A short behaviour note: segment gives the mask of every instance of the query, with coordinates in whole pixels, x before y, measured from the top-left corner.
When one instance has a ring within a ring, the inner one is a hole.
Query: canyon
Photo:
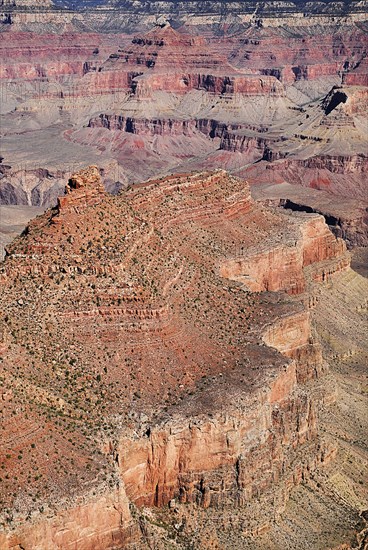
[[[107,190],[114,193],[128,184],[171,173],[222,168],[248,180],[251,186],[291,183],[293,195],[303,188],[313,190],[315,201],[324,204],[324,193],[328,193],[337,211],[341,203],[340,197],[359,200],[361,210],[367,207],[365,176],[367,169],[367,32],[364,2],[348,2],[343,11],[339,3],[278,3],[277,8],[270,3],[224,3],[221,12],[214,2],[200,8],[194,3],[183,8],[179,3],[152,5],[149,11],[138,4],[111,2],[94,9],[75,10],[71,4],[19,2],[2,3],[0,56],[1,122],[0,205],[52,207],[64,187],[64,180],[78,169],[90,164],[104,165]],[[355,240],[353,233],[354,219],[350,220],[349,246],[367,244],[367,229],[365,220]]]
[[[350,257],[343,240],[333,235],[321,215],[287,211],[252,200],[248,183],[221,170],[168,176],[130,187],[114,196],[105,191],[100,170],[94,165],[73,175],[56,206],[35,218],[9,246],[0,269],[2,314],[0,322],[2,398],[1,479],[1,549],[120,548],[167,548],[173,541],[178,547],[225,548],[228,536],[233,548],[253,548],[275,536],[280,548],[287,531],[282,524],[295,488],[330,476],[339,464],[340,442],[323,427],[336,406],[336,388],[316,333],[316,321],[328,341],[325,303],[332,289],[351,286],[351,305],[359,328],[364,310],[362,290],[367,280],[350,270]],[[314,548],[350,541],[364,531],[361,505],[352,504],[346,517],[361,528],[347,528],[346,519],[332,536],[327,533]],[[356,498],[364,502],[364,485],[359,485],[367,459],[362,447],[356,473]],[[347,505],[337,491],[333,501],[340,515]],[[355,332],[355,355],[367,352]],[[299,548],[309,547],[307,533],[302,535]],[[211,538],[207,541],[205,525],[211,526]],[[331,497],[326,488],[326,511]]]
[[[368,77],[367,50],[367,5],[366,1],[176,2],[40,0],[0,0],[0,550],[120,550],[124,549],[365,550],[368,542],[367,358],[367,269],[368,209],[366,188]]]

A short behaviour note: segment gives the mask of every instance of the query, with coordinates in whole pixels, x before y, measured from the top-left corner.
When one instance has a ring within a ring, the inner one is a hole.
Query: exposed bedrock
[[[340,155],[322,155],[314,156],[308,159],[297,161],[303,167],[313,169],[325,169],[332,173],[342,174],[353,173],[366,173],[368,166],[368,157],[362,154],[359,154],[350,156]]]
[[[318,378],[327,372],[327,366],[322,357],[321,345],[312,336],[310,315],[308,311],[304,311],[294,316],[289,316],[282,318],[271,326],[266,328],[263,337],[264,342],[269,346],[276,348],[279,352],[288,357],[295,360],[296,368],[296,377],[297,383],[302,384],[309,380]]]
[[[286,182],[306,188],[327,192],[333,196],[342,197],[345,201],[350,199],[361,200],[363,209],[366,204],[366,175],[368,164],[368,156],[359,154],[339,154],[319,154],[304,159],[287,157],[279,159],[275,162],[267,162],[255,164],[243,171],[244,175],[253,185],[259,182],[273,184],[282,184]]]
[[[252,195],[255,199],[268,206],[280,207],[298,212],[314,213],[323,215],[325,220],[333,234],[337,237],[343,238],[347,244],[348,248],[352,248],[356,246],[367,246],[368,242],[368,211],[366,205],[362,202],[353,198],[341,200],[340,198],[325,191],[312,189],[286,183],[255,185],[252,188]]]
[[[368,73],[364,73],[352,72],[353,73],[348,73],[344,75],[343,79],[343,83],[348,85],[357,86],[363,86],[367,87],[368,85]]]
[[[333,76],[339,73],[343,68],[343,62],[317,63],[311,61],[310,64],[302,64],[298,65],[286,64],[279,68],[274,68],[272,67],[260,69],[260,74],[273,76],[285,84],[290,84],[301,81],[312,81],[320,78]],[[270,62],[265,60],[264,65]]]
[[[324,209],[323,204],[318,205],[318,195],[316,199],[310,201],[296,198],[291,199],[281,199],[278,201],[265,201],[269,204],[273,203],[288,209],[295,211],[303,211],[309,213],[317,213],[323,215],[330,229],[336,236],[344,239],[349,247],[360,246],[368,246],[368,212],[366,208],[360,204],[356,204],[356,209],[350,214],[348,207],[346,213],[339,212],[337,208],[328,208]]]
[[[228,124],[209,119],[178,120],[174,119],[143,119],[114,114],[103,114],[91,119],[87,126],[91,128],[104,128],[144,136],[193,136],[197,130],[211,139],[220,138],[218,149],[235,153],[249,154],[253,160],[262,159],[270,161],[285,157],[284,153],[272,152],[271,148],[274,143],[285,141],[285,138],[274,139],[245,135],[244,126],[249,130],[253,130],[249,125],[235,124]]]
[[[343,84],[354,86],[361,86],[368,87],[368,58],[366,54],[364,57],[354,64],[351,71],[344,74],[342,80]]]
[[[191,502],[204,507],[229,505],[241,506],[276,485],[282,479],[285,484],[284,504],[292,487],[308,477],[316,466],[329,460],[334,453],[334,449],[323,446],[317,436],[317,411],[316,404],[301,387],[307,380],[316,379],[326,371],[319,344],[313,342],[309,313],[304,311],[283,318],[265,328],[263,339],[266,344],[276,349],[291,360],[268,386],[248,399],[232,397],[237,407],[230,406],[224,415],[213,415],[210,420],[203,418],[194,418],[186,423],[177,417],[162,426],[147,430],[146,436],[134,441],[123,438],[116,449],[116,457],[128,497],[139,506],[164,506],[174,497],[183,503]],[[300,462],[301,453],[307,454],[313,449],[314,456]]]
[[[65,174],[61,171],[52,172],[46,169],[28,169],[24,167],[13,167],[0,164],[0,204],[7,205],[51,206],[55,204],[58,196],[62,193],[65,186],[64,181]]]
[[[128,133],[156,135],[166,135],[185,134],[197,129],[205,135],[211,138],[217,137],[222,138],[228,135],[231,131],[235,132],[242,129],[243,124],[228,124],[212,119],[200,119],[186,120],[166,118],[150,118],[127,117],[123,115],[113,114],[102,114],[89,120],[88,127],[95,128],[103,127],[112,130],[120,130]]]
[[[201,74],[190,73],[184,74],[153,75],[147,78],[147,82],[138,80],[137,92],[146,89],[154,91],[164,89],[172,90],[174,92],[184,92],[192,90],[202,90],[219,95],[225,95],[242,94],[252,96],[262,95],[266,94],[271,96],[280,97],[285,96],[285,90],[283,86],[274,76],[231,75]]]
[[[61,35],[49,33],[50,26],[45,33],[34,33],[14,31],[5,34],[7,40],[2,40],[0,47],[0,56],[2,60],[0,71],[0,79],[13,81],[8,85],[13,87],[18,79],[29,81],[47,78],[53,80],[58,80],[67,75],[82,77],[87,71],[96,70],[96,65],[108,56],[109,49],[116,47],[121,35],[110,36],[93,32],[86,32],[82,34],[74,32],[65,32]]]
[[[139,119],[131,117],[125,117],[121,115],[112,115],[102,114],[88,122],[88,127],[95,128],[102,127],[111,130],[118,130],[129,133],[140,135],[148,135],[152,136],[157,135],[192,135],[197,126],[196,121],[186,120],[164,119]]]
[[[189,5],[185,2],[152,2],[148,8],[144,1],[133,1],[109,0],[107,4],[110,10],[88,14],[87,21],[105,28],[107,24],[113,30],[126,19],[130,22],[132,18],[142,27],[147,20],[160,16],[159,23],[164,26],[168,18],[161,17],[162,12],[175,21],[176,25],[182,22],[183,14],[190,15],[194,18],[193,26],[199,25],[203,27],[218,27],[219,14],[232,22],[232,16],[243,18],[245,23],[250,23],[257,28],[278,26],[282,22],[286,22],[290,25],[303,29],[305,11],[312,17],[320,16],[328,23],[334,23],[337,17],[353,21],[364,20],[365,12],[365,2],[353,1],[347,5],[336,2],[311,4],[306,2],[279,2],[276,7],[273,2],[260,2],[253,0],[243,4],[234,1],[220,2],[193,2]],[[79,3],[75,0],[1,0],[0,6],[12,16],[12,20],[3,25],[38,22],[43,21],[43,15],[46,21],[54,20],[58,27],[63,23],[72,21],[76,24],[82,20],[80,11],[85,14],[81,8],[90,7],[88,0],[83,0]],[[244,28],[239,21],[235,28]],[[100,5],[99,1],[93,1],[91,5]],[[60,6],[68,7],[68,10],[61,10]],[[207,15],[203,22],[203,14]]]
[[[46,541],[46,550],[103,550],[133,546],[142,538],[136,506],[164,506],[172,499],[203,508],[240,507],[257,535],[260,529],[259,518],[250,504],[265,499],[270,521],[283,511],[292,489],[335,456],[335,446],[318,434],[319,410],[330,397],[318,381],[326,371],[305,304],[309,304],[309,288],[349,265],[344,243],[330,233],[321,216],[265,209],[251,200],[248,184],[221,171],[178,175],[138,185],[115,197],[105,193],[97,166],[72,176],[56,208],[35,219],[10,247],[1,271],[1,295],[7,316],[0,319],[0,350],[7,378],[2,397],[8,426],[0,447],[6,466],[18,475],[13,491],[0,494],[5,503],[0,538],[3,550],[37,550]],[[12,451],[14,398],[18,391],[26,392],[16,409],[21,436],[15,441],[24,458],[22,463]],[[37,500],[30,500],[26,466],[36,463],[43,478],[35,480]],[[46,402],[55,413],[45,423],[43,415]],[[29,344],[37,333],[43,346],[36,349]],[[31,367],[35,375],[31,384],[26,375]],[[26,343],[21,349],[14,335]],[[109,240],[99,240],[108,230]],[[13,284],[19,285],[15,301]],[[45,303],[53,315],[47,318]],[[58,428],[61,417],[68,421]],[[304,296],[287,296],[305,291]],[[289,274],[281,268],[287,262]],[[50,479],[52,489],[43,486]],[[62,461],[64,468],[53,468]],[[15,353],[20,359],[15,368]]]
[[[263,338],[265,343],[293,359],[270,385],[267,390],[255,395],[249,402],[239,400],[235,413],[230,406],[225,416],[214,416],[210,421],[203,419],[191,421],[184,428],[181,420],[169,421],[165,429],[156,428],[147,432],[146,436],[131,446],[123,439],[117,450],[117,458],[128,496],[139,505],[162,506],[175,496],[182,502],[194,502],[205,507],[234,503],[240,505],[266,490],[288,470],[294,458],[291,449],[313,439],[317,435],[316,420],[316,410],[313,404],[298,386],[309,379],[318,377],[323,371],[323,362],[319,345],[312,342],[309,313],[301,312],[283,318],[265,329]],[[306,475],[311,465],[306,463],[297,472],[287,474],[294,482]],[[324,450],[317,460],[324,460]]]
[[[249,397],[239,392],[233,394],[225,413],[193,416],[188,411],[173,411],[174,417],[155,426],[143,428],[144,433],[139,437],[135,434],[123,436],[111,450],[121,478],[121,488],[98,498],[93,498],[48,520],[36,517],[33,522],[9,535],[0,535],[1,548],[12,550],[21,547],[27,550],[32,550],[38,547],[57,550],[70,546],[79,550],[103,550],[129,546],[141,538],[140,529],[129,508],[129,502],[139,506],[164,506],[175,497],[179,503],[193,503],[204,508],[229,506],[241,507],[253,499],[259,498],[272,487],[278,515],[282,512],[292,488],[309,478],[315,469],[326,464],[334,457],[335,449],[319,439],[317,426],[318,408],[310,392],[304,391],[302,383],[322,374],[323,368],[319,347],[311,343],[309,316],[305,311],[281,319],[274,325],[267,327],[264,333],[264,342],[292,359],[284,363],[269,384]],[[212,399],[210,389],[208,398]]]
[[[285,97],[285,87],[273,76],[251,75],[213,74],[203,69],[200,73],[192,72],[145,72],[139,64],[127,69],[126,65],[118,68],[110,67],[97,72],[90,72],[85,78],[85,84],[88,83],[88,90],[80,83],[80,94],[82,95],[87,92],[104,93],[117,89],[129,92],[140,98],[150,98],[152,93],[163,90],[178,94],[184,94],[192,90],[200,90],[217,95],[230,96],[237,94],[242,94],[248,96],[262,96],[266,94],[272,97]]]
[[[256,160],[262,159],[268,161],[277,160],[284,157],[286,153],[278,152],[273,152],[270,147],[275,143],[285,141],[281,138],[275,140],[259,137],[251,137],[242,133],[244,132],[230,128],[225,130],[222,134],[220,145],[221,150],[237,153],[243,153],[252,152]]]
[[[18,22],[5,25],[0,51],[3,61],[0,68],[3,145],[2,152],[7,164],[14,165],[14,145],[18,132],[24,136],[19,142],[19,159],[33,159],[36,167],[60,167],[79,158],[86,164],[100,162],[101,155],[119,163],[130,183],[171,172],[222,167],[245,176],[251,163],[257,171],[265,164],[266,177],[365,199],[364,175],[366,160],[364,156],[366,91],[359,79],[367,75],[365,23],[353,23],[348,17],[333,22],[317,15],[310,20],[302,16],[295,31],[298,18],[275,17],[262,23],[252,16],[226,18],[187,16],[185,5],[178,21],[171,26],[165,21],[158,25],[154,16],[122,20],[122,14],[112,11],[93,13],[52,12],[11,11]],[[31,180],[35,175],[14,174],[0,182],[0,199],[3,204],[52,205],[63,187],[57,176]],[[41,143],[48,132],[60,135],[60,141]],[[117,177],[106,186],[114,191],[121,186]],[[128,135],[107,134],[103,128],[122,131]],[[122,33],[126,28],[134,26],[134,36]],[[136,140],[131,134],[143,136]]]
[[[80,505],[67,510],[51,519],[42,521],[35,519],[31,524],[26,524],[17,531],[6,535],[0,531],[0,546],[2,550],[33,550],[37,549],[48,550],[61,550],[68,548],[75,550],[107,550],[124,547],[128,543],[133,543],[140,538],[139,528],[132,518],[129,508],[129,502],[123,489],[93,498],[86,502],[81,501]]]
[[[308,479],[315,469],[326,464],[334,457],[335,449],[320,440],[317,435],[318,410],[311,396],[299,385],[322,374],[322,363],[318,346],[314,349],[311,343],[309,314],[303,312],[280,319],[275,325],[265,328],[264,339],[266,344],[280,350],[284,355],[295,358],[290,362],[286,362],[274,380],[270,380],[269,386],[246,398],[238,392],[231,396],[231,404],[223,414],[213,414],[210,419],[202,415],[184,419],[180,411],[174,412],[174,419],[143,429],[144,435],[125,435],[111,450],[121,478],[121,489],[73,508],[45,522],[36,518],[33,523],[11,535],[2,537],[2,548],[12,550],[19,546],[29,550],[46,543],[49,550],[61,549],[67,546],[85,550],[107,549],[128,546],[141,538],[140,529],[129,508],[129,502],[139,506],[164,506],[174,497],[181,503],[194,503],[204,508],[230,506],[240,507],[273,488],[278,513],[282,512],[293,487]]]
[[[299,294],[306,289],[307,280],[304,268],[311,265],[311,277],[322,281],[343,270],[350,267],[350,258],[343,240],[335,237],[330,231],[322,216],[306,216],[301,224],[301,236],[293,242],[282,244],[272,243],[264,246],[265,250],[249,252],[241,257],[225,261],[220,268],[222,276],[241,281],[248,288],[254,292],[286,290],[289,294]]]
[[[173,421],[167,426],[155,429],[145,438],[135,441],[122,440],[117,449],[121,474],[129,498],[138,505],[153,506],[164,506],[174,497],[183,503],[193,502],[204,507],[230,505],[241,506],[253,497],[258,496],[277,482],[286,471],[292,484],[297,483],[319,462],[323,462],[330,452],[324,449],[310,460],[301,463],[293,470],[294,455],[292,448],[307,449],[316,436],[316,411],[304,392],[287,392],[296,385],[294,366],[286,368],[283,380],[278,380],[269,396],[257,396],[258,403],[257,410],[249,404],[240,405],[237,414],[230,408],[225,417],[214,417],[210,420],[195,419],[184,424]]]

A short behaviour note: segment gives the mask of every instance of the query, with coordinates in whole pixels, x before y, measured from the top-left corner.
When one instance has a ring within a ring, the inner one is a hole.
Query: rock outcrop
[[[272,291],[283,290],[291,294],[298,294],[304,291],[306,287],[305,267],[313,265],[313,270],[308,274],[314,278],[324,280],[350,266],[350,259],[343,241],[334,237],[328,228],[323,217],[308,215],[304,219],[299,219],[301,238],[288,244],[276,244],[274,240],[268,243],[264,243],[261,250],[249,251],[238,258],[225,261],[221,268],[221,274],[225,277],[240,281],[253,292]],[[327,269],[321,268],[330,264],[332,265]]]
[[[338,237],[342,238],[346,241],[349,248],[358,246],[366,247],[368,242],[368,211],[364,204],[359,201],[352,199],[345,199],[342,202],[339,198],[320,190],[317,192],[295,185],[285,184],[281,184],[268,185],[266,184],[252,187],[253,197],[258,200],[269,206],[277,206],[296,211],[303,211],[309,213],[317,213],[323,215],[331,231]]]
[[[57,206],[57,219],[71,212],[78,212],[79,208],[84,208],[88,206],[92,206],[98,204],[103,198],[105,194],[105,189],[102,183],[100,171],[95,165],[85,170],[79,172],[71,177],[65,189],[65,196],[59,198]],[[56,220],[54,216],[53,220],[54,224]]]
[[[4,474],[0,539],[3,549],[22,547],[32,550],[47,543],[47,550],[76,547],[86,550],[138,546],[145,532],[139,517],[142,506],[162,507],[173,500],[202,509],[241,509],[253,535],[262,531],[258,505],[272,516],[282,513],[293,487],[332,459],[336,447],[319,435],[318,422],[321,407],[331,396],[318,385],[326,370],[318,343],[314,338],[307,307],[310,289],[335,273],[347,269],[349,261],[344,244],[330,233],[321,216],[266,209],[251,200],[248,184],[221,171],[178,175],[147,182],[112,197],[103,190],[98,167],[91,167],[72,176],[57,207],[36,218],[9,248],[0,272],[3,313],[0,319],[2,369],[5,375],[3,404],[4,430],[0,450]],[[281,265],[260,259],[257,248],[264,259],[289,254],[290,276],[276,274]],[[253,284],[238,267],[239,263],[252,271]]]

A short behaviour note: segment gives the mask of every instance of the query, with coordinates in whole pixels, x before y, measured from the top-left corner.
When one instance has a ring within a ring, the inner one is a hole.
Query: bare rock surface
[[[216,13],[217,3],[208,4],[206,14],[199,14],[197,3],[185,8],[173,3],[167,13],[176,12],[160,19],[154,2],[148,14],[140,13],[138,4],[111,4],[108,9],[76,11],[37,6],[33,11],[26,6],[7,5],[10,22],[4,17],[2,28],[0,83],[1,89],[1,132],[3,165],[0,183],[1,204],[54,205],[63,187],[62,180],[86,164],[108,164],[108,190],[116,191],[124,185],[175,172],[223,168],[248,180],[251,185],[289,183],[366,203],[367,139],[366,26],[363,3],[350,2],[342,16],[339,5],[317,3],[302,7],[280,2],[274,14],[270,3],[238,6],[227,3],[220,18]],[[350,227],[349,243],[363,243],[360,235],[354,236]]]
[[[265,204],[279,206],[296,211],[314,212],[322,214],[330,228],[336,235],[344,238],[350,247],[360,246],[362,247],[367,246],[368,226],[368,212],[365,204],[355,199],[341,199],[322,190],[315,191],[295,185],[285,183],[270,185],[265,184],[252,186],[252,197],[260,201]]]
[[[332,235],[322,216],[268,209],[252,200],[247,183],[221,171],[183,174],[147,182],[113,196],[106,193],[96,165],[73,175],[56,207],[32,221],[25,232],[11,244],[1,270],[1,356],[3,433],[0,449],[2,472],[2,509],[0,539],[2,548],[59,549],[69,546],[94,550],[150,544],[163,548],[175,538],[180,549],[188,543],[205,548],[205,527],[198,540],[193,522],[210,521],[213,542],[221,546],[231,526],[232,548],[260,540],[283,515],[294,487],[323,472],[338,451],[337,441],[321,431],[321,419],[336,396],[311,320],[313,310],[336,280],[350,276],[349,257],[343,241]],[[168,510],[179,518],[177,527],[164,517]],[[339,529],[339,541],[346,540],[346,528]],[[286,257],[290,274],[281,270]],[[219,512],[223,520],[215,526]]]

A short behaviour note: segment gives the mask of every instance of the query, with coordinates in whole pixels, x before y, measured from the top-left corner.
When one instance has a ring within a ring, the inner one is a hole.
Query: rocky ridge
[[[221,171],[177,175],[139,185],[114,197],[105,193],[97,166],[73,175],[57,207],[32,221],[25,232],[10,245],[0,274],[2,306],[1,329],[2,410],[4,431],[0,449],[4,483],[1,543],[3,548],[63,548],[67,545],[88,549],[138,546],[145,537],[144,521],[138,519],[142,506],[165,506],[174,498],[184,505],[207,509],[241,507],[250,538],[263,530],[258,506],[275,516],[283,511],[293,487],[335,456],[336,443],[319,435],[319,412],[333,396],[319,386],[327,372],[319,344],[314,338],[308,310],[310,290],[348,270],[350,260],[343,242],[331,235],[321,216],[266,209],[252,201],[246,183]],[[290,275],[279,270],[287,259]],[[37,348],[32,345],[37,334]]]

